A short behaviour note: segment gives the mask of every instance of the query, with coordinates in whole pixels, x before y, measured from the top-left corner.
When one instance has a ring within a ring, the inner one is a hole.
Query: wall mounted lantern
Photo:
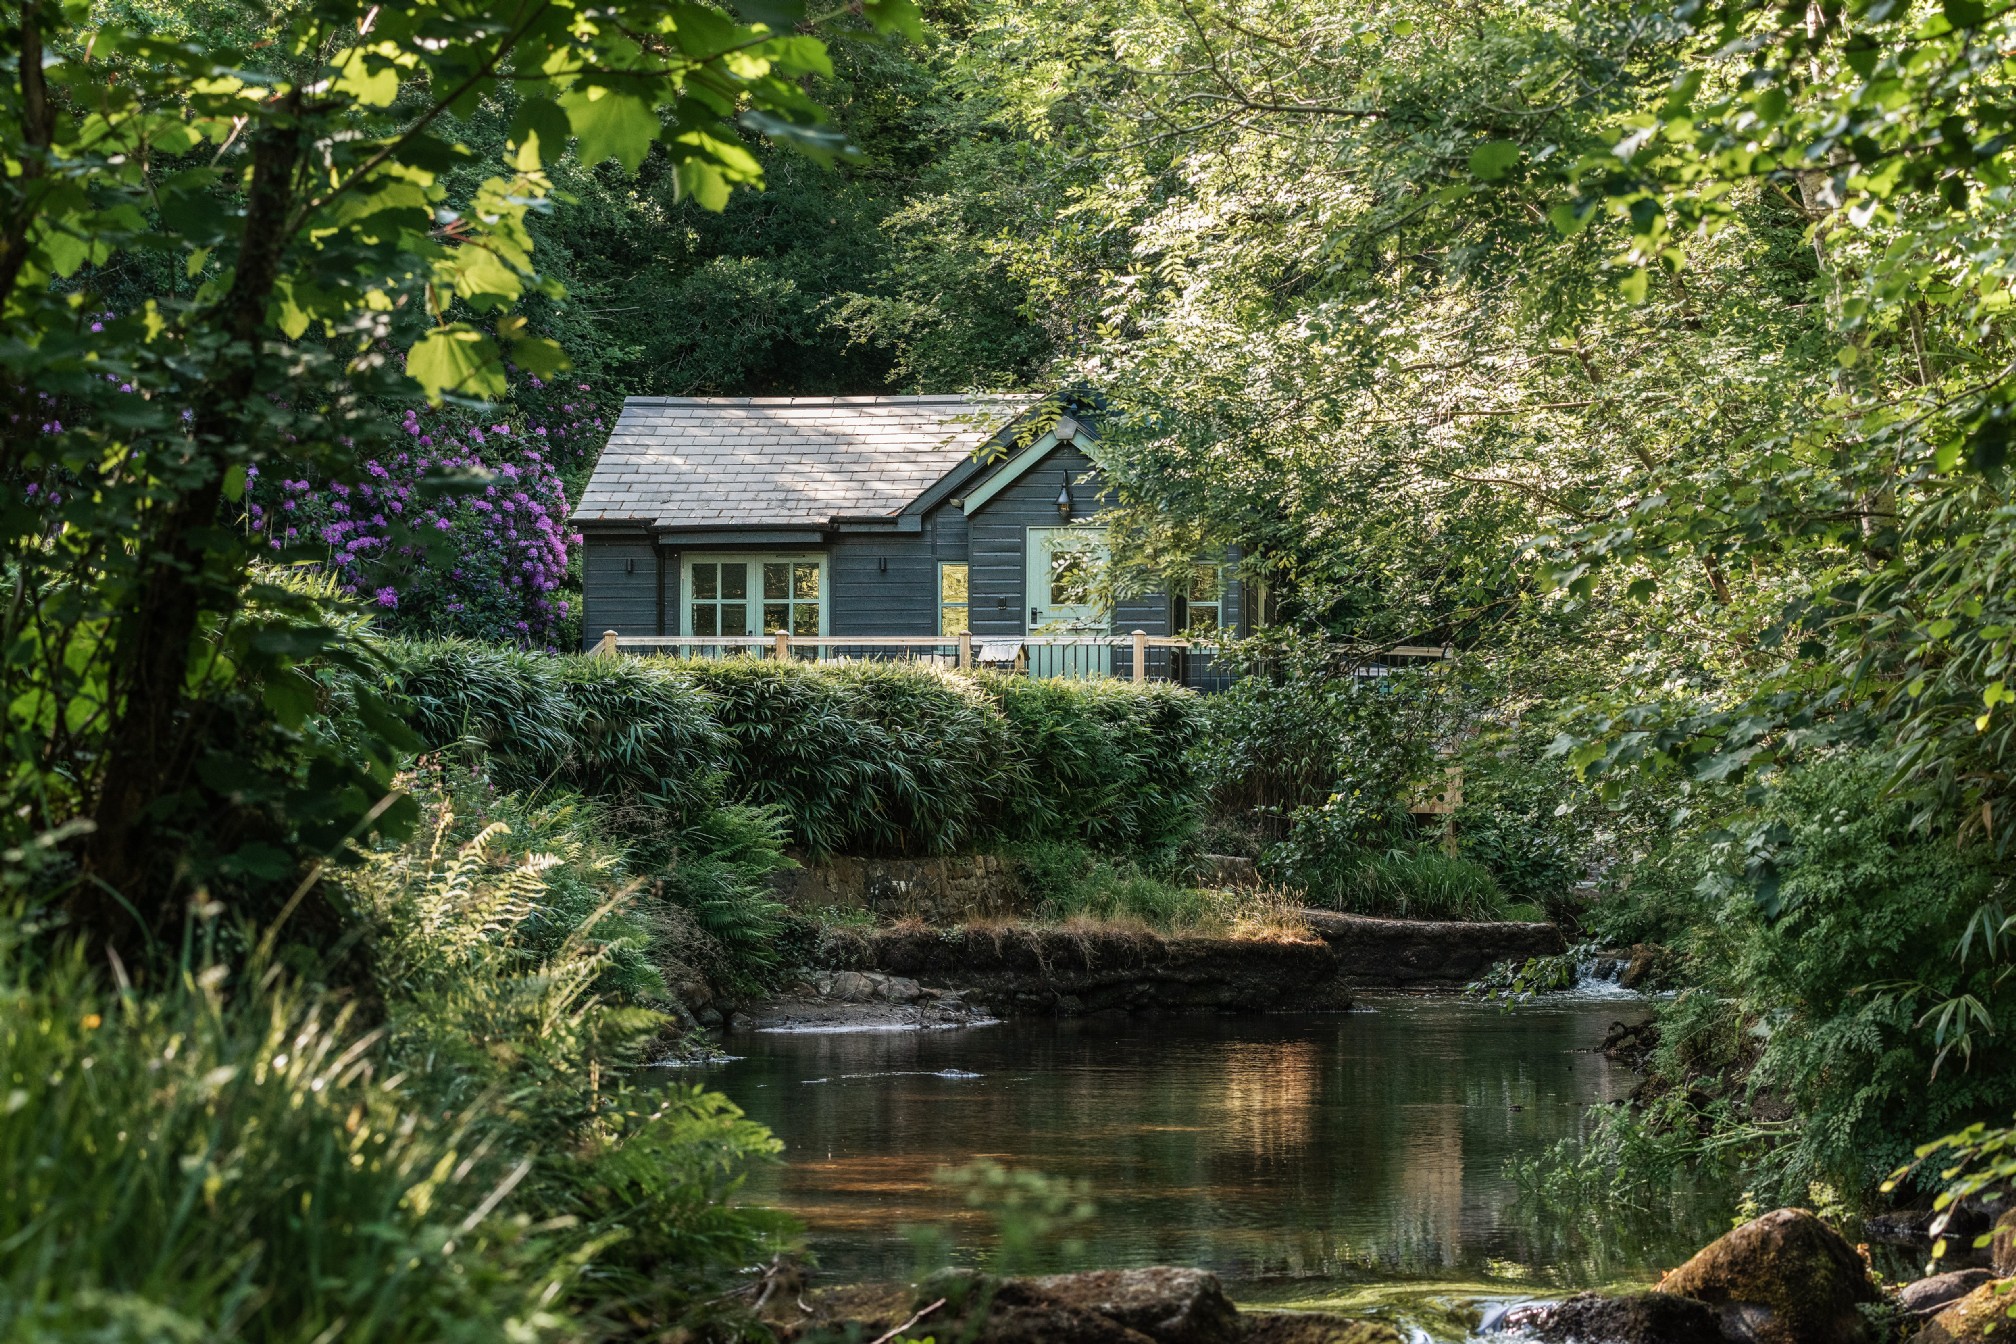
[[[1067,522],[1073,517],[1073,502],[1070,486],[1070,477],[1068,471],[1063,474],[1062,483],[1055,501],[1060,517]]]

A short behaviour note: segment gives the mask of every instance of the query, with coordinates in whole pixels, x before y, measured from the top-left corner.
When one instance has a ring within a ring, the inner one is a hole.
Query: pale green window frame
[[[821,637],[828,633],[829,580],[825,554],[817,552],[690,554],[682,558],[680,597],[680,633],[684,636],[733,638],[784,633],[804,637]]]
[[[1226,609],[1232,580],[1230,566],[1219,562],[1202,562],[1193,566],[1179,598],[1176,624],[1179,634],[1214,637],[1226,629]]]
[[[948,563],[938,565],[938,606],[939,618],[938,635],[951,636],[971,630],[970,566],[965,562]]]

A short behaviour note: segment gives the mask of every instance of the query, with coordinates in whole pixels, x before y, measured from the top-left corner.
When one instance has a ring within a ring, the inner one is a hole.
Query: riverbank
[[[1500,961],[1558,954],[1565,948],[1561,932],[1548,924],[1405,921],[1302,910],[1293,924],[1266,936],[1233,937],[1168,934],[1122,925],[968,924],[937,928],[911,923],[879,928],[844,926],[822,929],[807,969],[782,995],[735,1010],[735,1025],[760,1028],[927,1027],[964,1025],[989,1017],[1035,1016],[1073,1017],[1109,1013],[1344,1011],[1362,989],[1460,988]]]
[[[1449,1310],[1451,1333],[1465,1340],[1497,1340],[1512,1344],[1992,1344],[2008,1338],[2016,1285],[2007,1268],[1942,1273],[1895,1285],[1882,1283],[1858,1248],[1809,1210],[1783,1207],[1738,1225],[1663,1275],[1656,1287],[1544,1296],[1486,1298]],[[1394,1344],[1424,1335],[1416,1325],[1308,1307],[1286,1309],[1235,1305],[1216,1275],[1201,1269],[1153,1266],[1024,1277],[957,1270],[931,1275],[914,1284],[870,1283],[808,1290],[800,1283],[780,1301],[765,1291],[766,1323],[784,1344],[842,1339],[951,1337],[974,1344]]]

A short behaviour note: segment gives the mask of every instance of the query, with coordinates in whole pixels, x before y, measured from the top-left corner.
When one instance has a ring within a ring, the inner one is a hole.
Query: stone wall
[[[853,971],[900,977],[929,988],[953,991],[1002,1015],[1208,1010],[1224,1012],[1335,1010],[1348,1007],[1353,989],[1456,988],[1476,978],[1497,961],[1560,953],[1565,943],[1551,924],[1461,923],[1375,919],[1305,911],[1313,936],[1305,941],[1169,936],[1134,930],[991,927],[828,929],[816,957],[827,971]]]
[[[1508,922],[1450,922],[1385,919],[1305,909],[1303,913],[1311,931],[1324,940],[1335,955],[1339,978],[1347,985],[1365,988],[1454,987],[1477,979],[1499,961],[1558,955],[1567,949],[1562,933],[1551,924]]]
[[[1321,940],[1298,942],[1161,935],[1143,931],[1098,929],[1072,930],[1012,927],[988,928],[828,930],[819,949],[820,960],[831,970],[880,973],[951,990],[1002,1015],[1076,1015],[1103,1012],[1336,1010],[1350,1006],[1336,973],[1335,957]]]
[[[783,873],[778,882],[778,899],[795,910],[810,911],[823,908],[864,910],[886,919],[917,918],[929,923],[954,924],[972,920],[1005,919],[1029,915],[1032,906],[1015,861],[990,854],[922,859],[872,859],[835,857]]]

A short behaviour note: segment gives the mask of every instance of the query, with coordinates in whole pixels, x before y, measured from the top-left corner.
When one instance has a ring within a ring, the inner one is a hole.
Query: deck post
[[[774,637],[773,652],[776,659],[782,661],[788,661],[791,656],[791,636],[787,631],[779,630]]]
[[[1143,684],[1147,679],[1147,660],[1148,636],[1144,630],[1136,629],[1132,635],[1133,657],[1132,679],[1135,684]]]
[[[973,641],[971,632],[963,629],[958,636],[958,646],[957,665],[960,671],[971,671],[973,664]]]
[[[597,656],[614,656],[617,652],[617,645],[618,633],[615,629],[606,630],[594,651]]]

